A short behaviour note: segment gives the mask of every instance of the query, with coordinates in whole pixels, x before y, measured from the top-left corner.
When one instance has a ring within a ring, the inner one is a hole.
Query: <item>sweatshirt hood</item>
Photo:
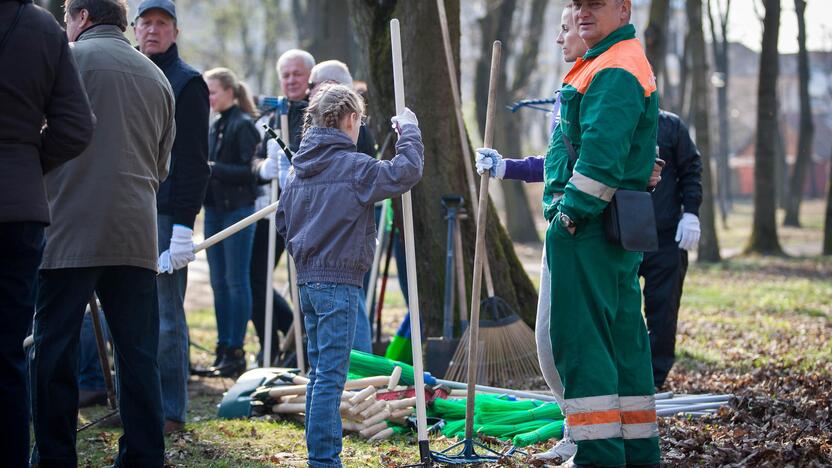
[[[298,178],[312,177],[323,171],[337,158],[345,152],[356,152],[356,146],[348,135],[336,128],[310,127],[302,139],[298,152],[294,156],[291,162]]]

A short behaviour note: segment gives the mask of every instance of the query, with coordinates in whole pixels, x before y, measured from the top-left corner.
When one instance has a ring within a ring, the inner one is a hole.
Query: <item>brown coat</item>
[[[169,83],[163,74],[150,60],[133,48],[118,27],[110,25],[97,25],[83,32],[73,47],[73,52],[97,120],[92,143],[79,157],[49,173],[46,179],[52,222],[46,233],[47,243],[41,268],[50,269],[121,265],[141,267],[156,271],[157,259],[156,195],[160,182],[167,176],[170,152],[175,137],[174,99]]]

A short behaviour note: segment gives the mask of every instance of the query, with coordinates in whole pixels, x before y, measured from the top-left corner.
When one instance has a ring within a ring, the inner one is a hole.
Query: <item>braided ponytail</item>
[[[324,84],[311,100],[307,108],[304,120],[304,136],[309,128],[315,127],[338,128],[343,118],[354,112],[360,115],[364,113],[364,106],[362,98],[354,91],[346,86],[338,84]]]

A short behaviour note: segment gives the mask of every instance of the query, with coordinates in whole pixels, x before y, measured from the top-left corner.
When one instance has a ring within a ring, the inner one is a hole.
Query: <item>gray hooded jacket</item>
[[[293,256],[297,268],[298,284],[313,282],[332,282],[361,286],[364,275],[369,268],[374,254],[376,232],[373,207],[375,202],[402,194],[409,190],[422,178],[424,149],[419,128],[414,125],[405,125],[396,145],[397,155],[391,160],[378,160],[356,151],[356,146],[348,136],[338,129],[315,127],[309,129],[292,161],[293,167],[283,188],[276,214],[277,230],[285,239],[288,252]]]

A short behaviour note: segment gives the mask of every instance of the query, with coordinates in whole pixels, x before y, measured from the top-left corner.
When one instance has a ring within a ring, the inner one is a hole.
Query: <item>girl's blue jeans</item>
[[[365,296],[362,288],[346,284],[319,282],[311,282],[299,286],[300,299],[308,338],[308,355],[310,368],[306,402],[305,421],[309,467],[342,467],[339,455],[342,448],[342,428],[339,407],[349,365],[349,354],[357,333],[356,328],[369,339],[369,326],[364,309]]]
[[[241,348],[245,337],[246,327],[251,315],[252,304],[250,278],[250,265],[255,226],[250,225],[207,250],[211,285],[213,290],[218,336],[217,344],[230,348]],[[255,212],[252,204],[232,211],[221,211],[211,208],[205,208],[205,238],[209,237]]]

